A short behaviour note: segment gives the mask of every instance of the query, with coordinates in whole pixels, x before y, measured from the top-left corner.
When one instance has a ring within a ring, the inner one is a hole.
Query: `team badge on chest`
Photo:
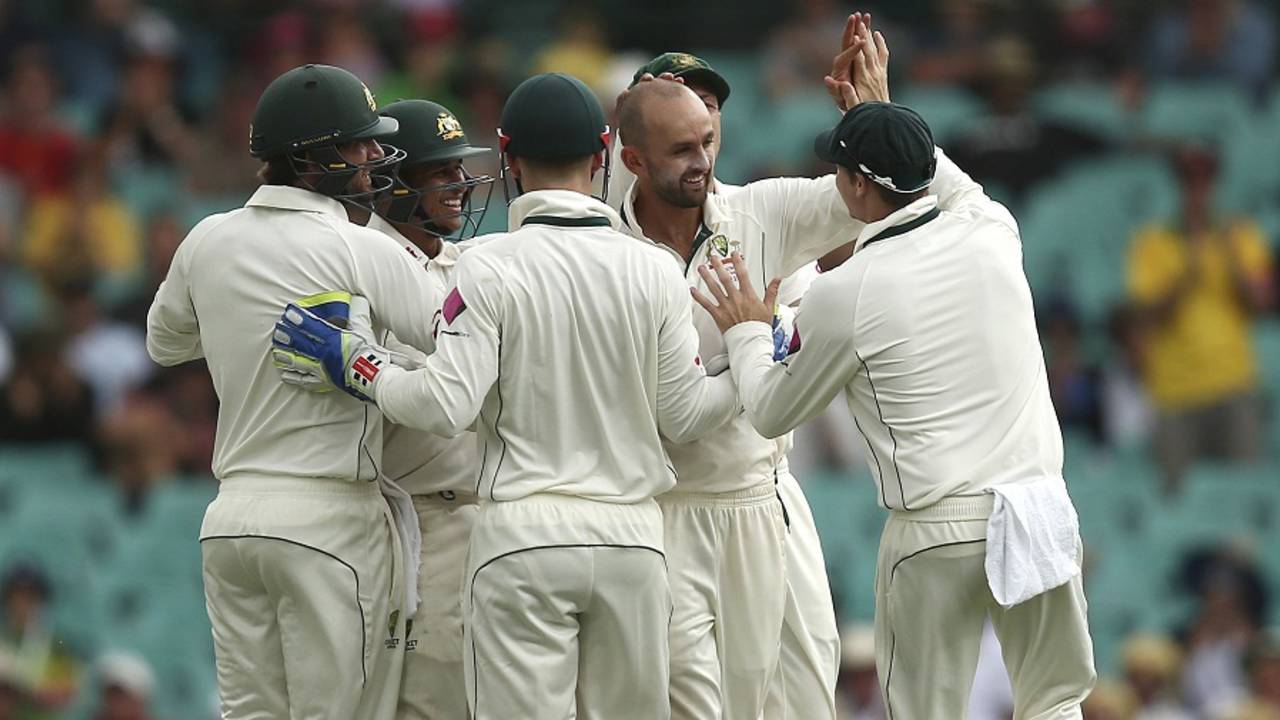
[[[732,252],[738,252],[742,249],[740,241],[730,239],[722,233],[717,233],[708,238],[706,245],[706,259],[709,261],[715,254],[722,258],[728,258]]]

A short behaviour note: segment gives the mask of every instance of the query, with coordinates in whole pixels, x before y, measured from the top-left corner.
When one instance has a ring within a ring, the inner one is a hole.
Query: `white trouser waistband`
[[[891,510],[892,519],[913,522],[949,522],[987,520],[991,514],[994,507],[994,496],[990,494],[946,497],[927,507],[915,510]]]
[[[744,490],[724,493],[705,493],[670,491],[656,498],[662,504],[672,504],[715,507],[730,507],[753,506],[765,504],[776,499],[778,495],[771,481],[768,485],[762,485]]]
[[[319,494],[342,495],[367,495],[376,496],[381,493],[377,481],[351,480],[328,478],[305,478],[281,476],[254,476],[239,475],[221,479],[219,494]]]

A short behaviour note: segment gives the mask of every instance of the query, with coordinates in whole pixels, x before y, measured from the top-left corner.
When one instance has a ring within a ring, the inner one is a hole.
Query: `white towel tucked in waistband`
[[[1051,477],[1020,484],[995,487],[987,491],[994,494],[994,507],[988,521],[985,567],[989,585],[995,599],[1002,607],[1009,608],[1066,583],[1080,573],[1078,517],[1061,478]]]
[[[395,530],[399,537],[399,543],[402,559],[404,591],[404,611],[406,617],[413,618],[419,603],[418,582],[422,542],[420,523],[410,495],[394,481],[379,475],[378,479],[380,491],[388,503],[395,521]]]

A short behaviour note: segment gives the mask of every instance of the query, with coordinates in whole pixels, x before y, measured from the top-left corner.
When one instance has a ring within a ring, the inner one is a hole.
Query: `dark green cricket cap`
[[[471,145],[461,124],[453,113],[438,103],[420,99],[400,100],[381,108],[380,115],[398,120],[399,128],[390,142],[396,147],[406,152],[406,158],[402,161],[401,166],[468,158],[489,153],[490,149]]]
[[[722,107],[730,94],[730,87],[727,81],[704,60],[693,54],[681,52],[666,52],[654,58],[637,70],[632,79],[631,86],[637,84],[642,76],[647,73],[657,77],[663,73],[670,73],[674,76],[704,85],[717,97],[719,103]]]
[[[508,97],[501,116],[499,132],[503,152],[514,156],[549,161],[567,161],[595,154],[607,148],[608,128],[602,106],[593,92],[580,80],[570,75],[559,73],[546,73],[533,76],[520,84]]]
[[[373,138],[384,138],[394,133],[398,126],[396,120],[378,115],[373,95],[360,79],[345,69],[321,64],[308,64],[285,72],[270,83],[260,97],[250,124],[250,155],[263,159],[316,147]]]
[[[815,152],[820,159],[863,174],[876,183],[894,192],[911,193],[927,188],[932,182],[936,170],[935,147],[931,131],[925,120],[913,110],[903,105],[880,102],[864,102],[847,111],[835,127],[820,134],[815,141]]]

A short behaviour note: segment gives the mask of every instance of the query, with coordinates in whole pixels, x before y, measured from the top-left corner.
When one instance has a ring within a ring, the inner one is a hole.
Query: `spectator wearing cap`
[[[1129,285],[1131,298],[1145,313],[1149,329],[1144,376],[1157,411],[1154,451],[1172,489],[1191,462],[1206,456],[1238,461],[1256,459],[1259,454],[1262,417],[1258,396],[1257,361],[1250,334],[1254,318],[1270,306],[1274,293],[1271,253],[1257,223],[1223,217],[1211,206],[1218,167],[1217,155],[1202,147],[1184,147],[1172,158],[1181,188],[1182,214],[1173,224],[1146,226],[1132,241],[1129,258]]]
[[[150,706],[155,687],[155,678],[152,669],[144,659],[131,653],[111,652],[100,657],[95,663],[99,678],[99,696],[93,716],[94,720],[153,720]]]
[[[45,575],[35,566],[22,564],[11,568],[0,585],[0,599],[4,613],[0,627],[0,655],[9,657],[13,676],[21,678],[40,707],[55,710],[65,707],[75,695],[80,671],[76,660],[65,651],[65,645],[51,633],[46,614],[53,592]]]
[[[1134,694],[1137,704],[1133,720],[1195,720],[1179,701],[1177,683],[1182,664],[1181,648],[1170,638],[1157,634],[1139,634],[1127,640],[1122,651],[1124,670],[1127,682]]]
[[[835,82],[850,108],[835,128],[820,135],[814,146],[819,158],[837,165],[836,184],[852,217],[865,222],[848,261],[816,278],[801,306],[786,361],[773,362],[772,307],[778,280],[771,282],[763,302],[755,295],[752,270],[734,253],[734,280],[718,257],[701,273],[714,300],[695,290],[694,297],[724,331],[733,374],[748,418],[762,436],[781,437],[823,409],[843,393],[870,449],[880,503],[892,511],[883,531],[877,565],[875,625],[877,664],[890,717],[948,718],[968,702],[984,621],[990,617],[1011,670],[1016,717],[1074,716],[1096,680],[1084,598],[1077,517],[1062,476],[1063,440],[1053,409],[1015,220],[934,145],[930,129],[918,113],[880,97],[859,97],[852,84]],[[881,61],[875,52],[863,57],[870,68]]]

